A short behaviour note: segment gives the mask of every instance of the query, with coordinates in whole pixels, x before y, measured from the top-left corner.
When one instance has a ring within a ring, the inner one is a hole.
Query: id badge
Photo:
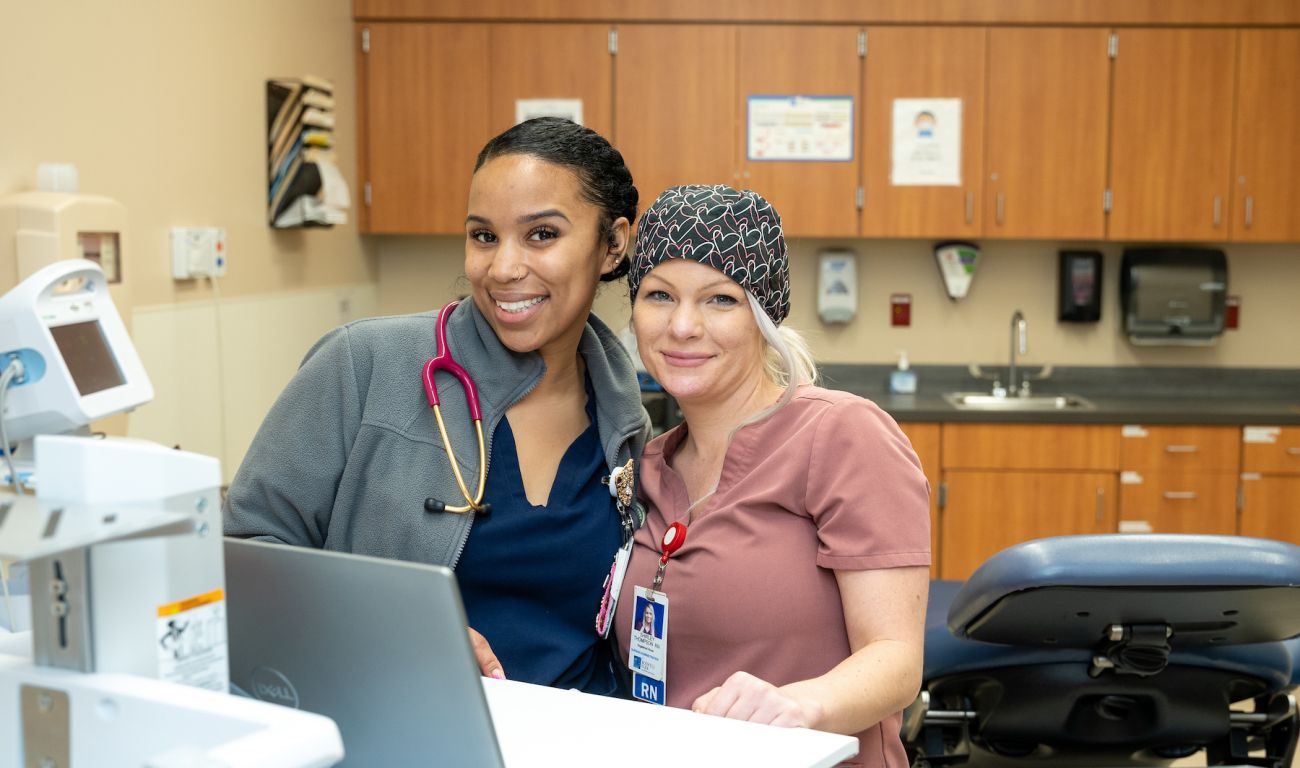
[[[604,584],[604,592],[596,619],[596,631],[600,637],[607,638],[611,629],[623,582],[626,574],[633,546],[633,541],[630,537],[627,542],[619,548],[615,554],[612,566]]]
[[[666,703],[666,695],[668,598],[665,593],[638,586],[635,590],[635,600],[630,634],[628,666],[632,672],[632,694],[639,700],[662,705]]]

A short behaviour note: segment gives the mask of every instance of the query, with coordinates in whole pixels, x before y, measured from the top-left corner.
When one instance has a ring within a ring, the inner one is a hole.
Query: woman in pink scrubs
[[[722,186],[686,186],[665,191],[641,218],[629,280],[637,345],[647,370],[679,403],[686,421],[646,446],[637,490],[648,506],[647,522],[638,532],[615,623],[624,659],[628,656],[636,588],[653,588],[665,531],[675,521],[687,525],[686,537],[663,568],[665,672],[658,672],[667,704],[726,717],[858,735],[861,749],[855,765],[905,768],[907,761],[899,736],[900,712],[918,693],[922,668],[922,640],[930,558],[927,484],[910,443],[890,417],[869,400],[816,386],[813,360],[797,334],[779,326],[788,313],[790,292],[786,247],[778,213],[759,195]]]

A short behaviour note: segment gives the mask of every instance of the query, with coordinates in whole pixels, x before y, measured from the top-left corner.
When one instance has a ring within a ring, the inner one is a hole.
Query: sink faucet
[[[1020,396],[1027,393],[1025,385],[1027,381],[1021,384],[1021,388],[1017,388],[1017,349],[1020,356],[1027,353],[1027,323],[1021,310],[1017,309],[1013,314],[1011,320],[1011,333],[1010,358],[1008,376],[1008,396]]]

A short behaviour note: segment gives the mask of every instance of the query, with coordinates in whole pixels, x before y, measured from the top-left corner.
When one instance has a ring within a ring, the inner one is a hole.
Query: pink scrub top
[[[872,402],[846,393],[803,385],[788,406],[736,433],[727,454],[715,494],[696,509],[683,546],[671,557],[662,586],[669,599],[666,696],[668,705],[685,708],[737,671],[745,671],[778,686],[823,675],[851,654],[835,571],[930,565],[928,485],[909,441],[891,418]],[[639,474],[639,494],[648,504],[647,523],[637,532],[628,574],[623,584],[614,625],[622,661],[626,664],[636,585],[650,588],[658,564],[660,540],[671,521],[687,521],[688,497],[683,479],[668,463],[686,435],[684,424],[651,442],[644,451]],[[901,712],[859,734],[860,753],[853,765],[905,768],[908,762],[899,736]]]

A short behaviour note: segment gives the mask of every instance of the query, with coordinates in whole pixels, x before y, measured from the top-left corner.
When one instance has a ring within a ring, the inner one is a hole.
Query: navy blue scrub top
[[[562,456],[546,506],[533,506],[525,495],[514,434],[506,417],[500,421],[495,431],[484,498],[491,506],[490,515],[475,518],[456,572],[470,626],[487,639],[509,679],[608,695],[616,692],[620,681],[609,644],[595,633],[594,621],[614,554],[621,542],[621,527],[614,499],[601,481],[608,471],[597,428],[594,391],[588,377],[586,409],[590,424]]]

